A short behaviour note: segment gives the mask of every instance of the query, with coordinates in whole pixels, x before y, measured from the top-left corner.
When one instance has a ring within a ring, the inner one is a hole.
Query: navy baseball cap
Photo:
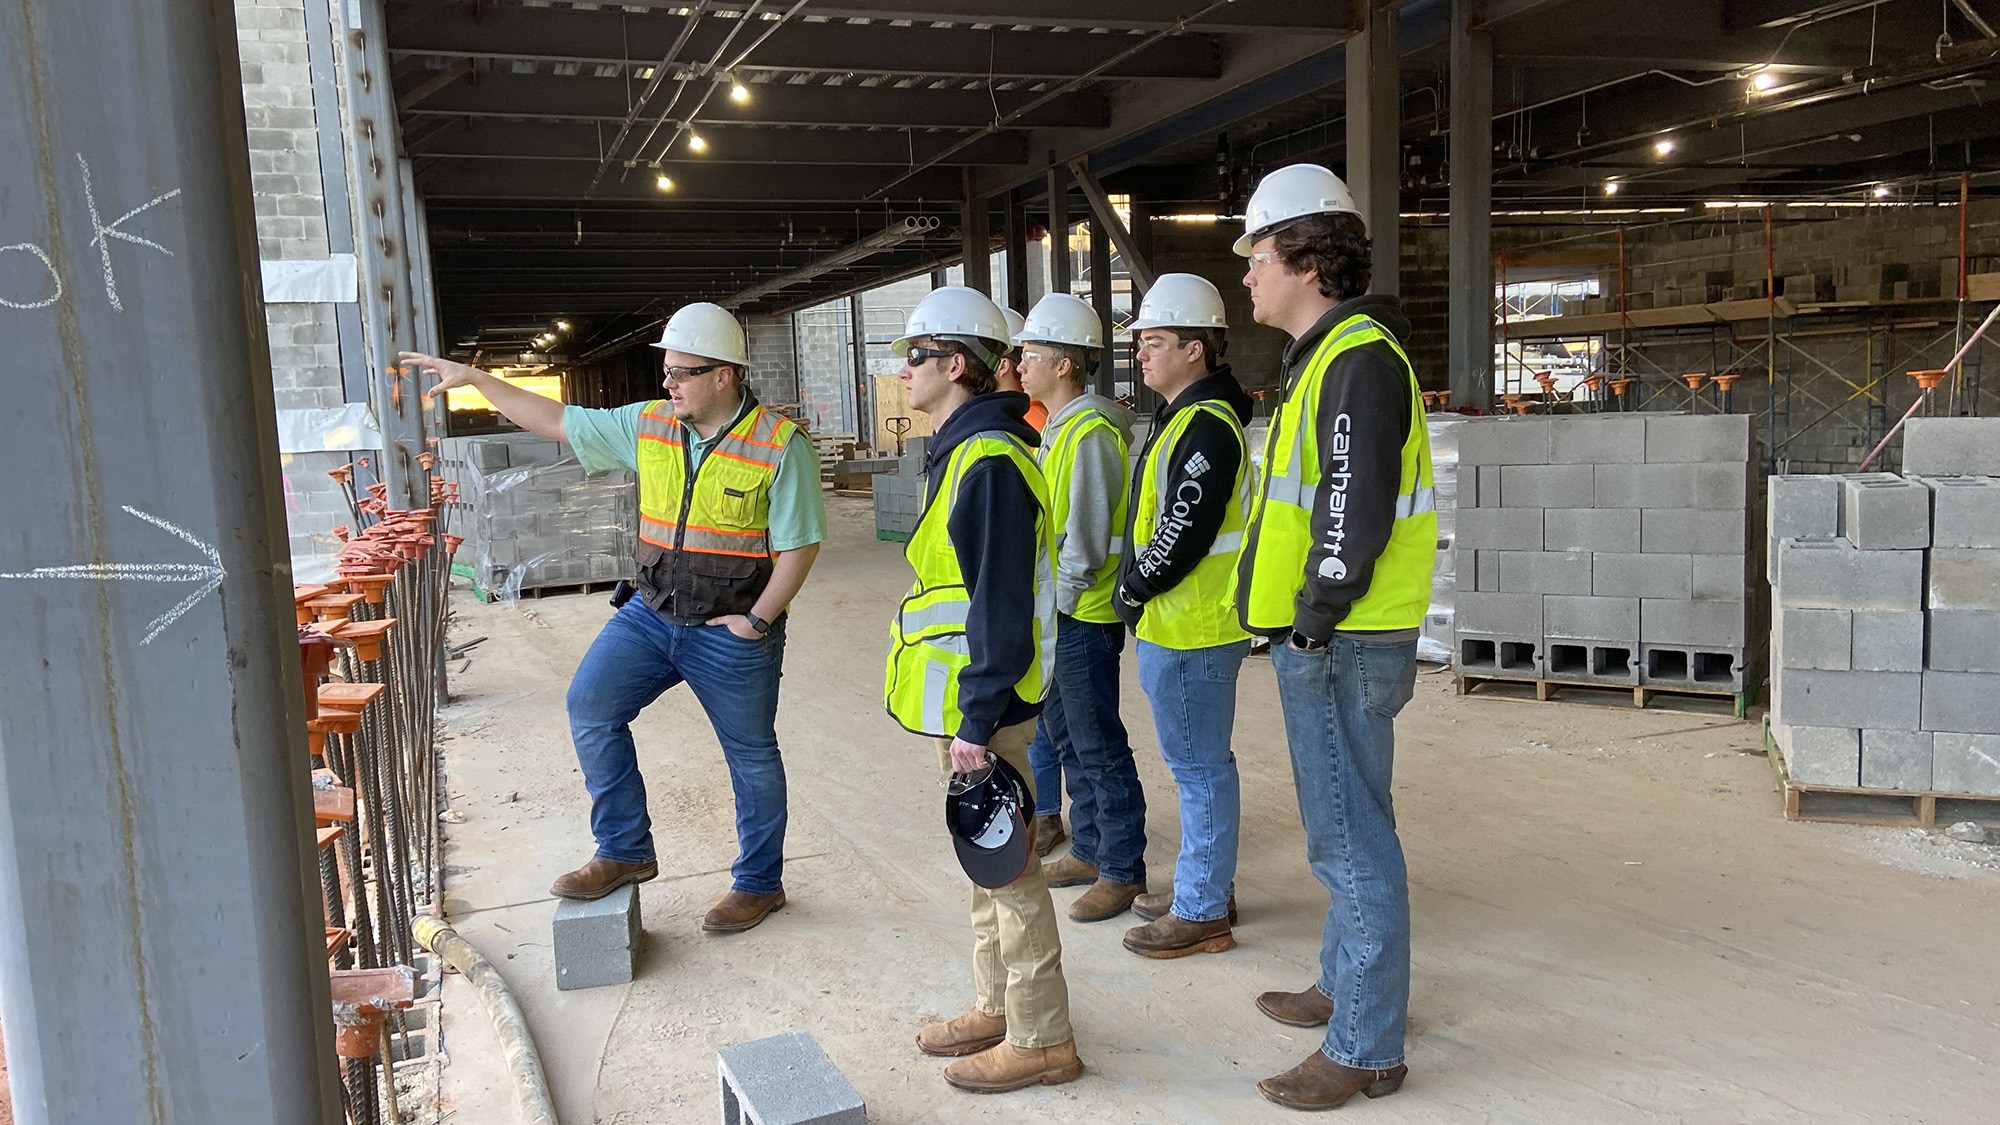
[[[1032,837],[1025,810],[1029,807],[1028,786],[1014,766],[989,752],[986,767],[968,774],[954,774],[947,785],[946,820],[961,867],[975,884],[991,889],[1005,886],[1022,877],[1032,853]]]

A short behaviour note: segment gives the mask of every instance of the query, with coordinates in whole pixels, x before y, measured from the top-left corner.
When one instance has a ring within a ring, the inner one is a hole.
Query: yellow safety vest
[[[1107,432],[1118,451],[1120,469],[1117,485],[1119,491],[1110,523],[1114,529],[1124,528],[1127,512],[1127,498],[1124,487],[1124,468],[1128,447],[1124,435],[1102,410],[1086,410],[1063,421],[1059,429],[1044,429],[1038,457],[1050,489],[1050,509],[1058,556],[1068,534],[1067,523],[1071,501],[1070,483],[1078,450],[1085,435],[1099,430]],[[1085,622],[1112,624],[1119,620],[1111,606],[1124,545],[1122,536],[1113,535],[1107,557],[1092,583],[1080,596],[1073,618]]]
[[[1145,603],[1135,634],[1141,639],[1176,651],[1206,648],[1248,639],[1237,619],[1235,603],[1236,559],[1241,547],[1251,477],[1243,428],[1235,413],[1224,403],[1205,399],[1174,413],[1142,466],[1132,530],[1135,557],[1157,537],[1162,513],[1185,519],[1185,512],[1208,488],[1229,487],[1233,500],[1204,558],[1177,585]],[[1182,483],[1175,497],[1164,494],[1174,449],[1198,413],[1209,413],[1227,422],[1238,443],[1239,459],[1235,477],[1229,481],[1192,478]]]
[[[1411,406],[1409,428],[1402,446],[1396,513],[1388,545],[1375,561],[1370,586],[1337,627],[1344,631],[1390,631],[1420,627],[1429,606],[1437,539],[1431,455],[1419,388],[1411,363],[1394,336],[1364,314],[1356,314],[1329,331],[1290,390],[1270,428],[1259,489],[1249,517],[1248,538],[1239,563],[1239,606],[1243,625],[1252,631],[1284,629],[1294,625],[1297,597],[1304,586],[1306,558],[1314,543],[1311,522],[1323,465],[1316,427],[1325,374],[1336,359],[1348,349],[1385,342],[1400,360],[1407,379]],[[1345,490],[1334,490],[1323,500],[1337,510],[1345,501]]]
[[[977,433],[954,448],[939,471],[942,475],[904,552],[916,575],[892,622],[884,683],[884,704],[890,715],[911,732],[940,737],[955,737],[961,723],[958,676],[972,658],[966,629],[971,601],[947,526],[963,477],[981,460],[1003,457],[1013,462],[1036,499],[1038,509],[1036,566],[1034,578],[1033,632],[1036,657],[1013,691],[1027,702],[1041,702],[1053,671],[1056,620],[1052,563],[1054,553],[1047,484],[1038,465],[1022,441],[1000,430]]]
[[[699,438],[672,414],[669,401],[653,400],[640,416],[636,461],[639,480],[640,540],[662,550],[769,559],[769,493],[787,442],[799,428],[789,418],[756,404],[704,455],[690,482],[687,444]]]

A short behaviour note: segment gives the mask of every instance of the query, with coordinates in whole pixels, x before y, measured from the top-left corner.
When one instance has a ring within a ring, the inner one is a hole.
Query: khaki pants
[[[1038,858],[1031,853],[1025,873],[1011,885],[991,890],[974,885],[970,909],[976,939],[973,966],[977,1008],[986,1015],[1006,1017],[1008,1041],[1025,1048],[1051,1047],[1073,1038],[1055,909]],[[996,730],[988,749],[1014,766],[1029,783],[1031,802],[1024,815],[1032,817],[1033,772],[1026,753],[1036,725],[1032,721]],[[936,739],[942,770],[949,777],[951,739]]]

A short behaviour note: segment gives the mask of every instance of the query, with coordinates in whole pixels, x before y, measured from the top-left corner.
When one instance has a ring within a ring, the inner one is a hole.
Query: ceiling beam
[[[589,195],[596,164],[495,158],[487,160],[443,162],[418,174],[418,185],[426,199],[543,200],[581,201],[587,198],[654,201],[662,211],[718,203],[753,201],[776,203],[811,201],[854,205],[886,178],[884,169],[816,167],[802,174],[799,168],[759,165],[711,165],[682,160],[670,162],[662,169],[675,183],[670,193],[655,187],[656,171],[647,167],[613,169]],[[958,195],[958,171],[940,166],[908,178],[896,191],[899,199],[949,199]],[[874,216],[886,217],[880,200],[869,207]]]
[[[935,24],[1088,28],[1112,31],[1154,31],[1172,28],[1178,20],[1203,6],[1196,0],[1091,0],[1086,4],[1068,0],[983,0],[975,6],[960,7],[947,0],[835,0],[813,4],[801,18],[807,23],[864,20],[883,22],[908,21],[913,25]],[[1277,32],[1342,35],[1354,25],[1347,14],[1348,2],[1329,0],[1308,3],[1297,0],[1236,0],[1225,13],[1200,25],[1209,32],[1247,34]],[[620,6],[655,9],[686,7],[691,0],[620,0]],[[709,6],[711,12],[744,12],[756,6],[749,0],[715,0]]]
[[[1123,36],[915,26],[807,22],[796,18],[775,31],[738,70],[781,74],[800,71],[1010,80],[1069,77],[1092,69],[1129,45]],[[493,5],[476,10],[456,4],[399,5],[389,27],[393,54],[649,67],[665,57],[686,24],[686,16]],[[1221,42],[1213,35],[1191,33],[1162,39],[1104,71],[1105,76],[1205,80],[1220,74]],[[711,18],[698,23],[677,57],[679,64],[702,63],[716,56],[739,21]],[[741,48],[760,27],[754,22],[740,31],[734,45]]]
[[[697,158],[709,164],[878,165],[901,167],[932,157],[961,139],[958,133],[920,133],[877,131],[795,129],[773,126],[742,127],[718,122],[698,129],[709,147]],[[411,156],[472,159],[513,158],[540,160],[600,160],[616,131],[606,122],[506,122],[485,118],[441,119],[446,124],[410,146]],[[982,136],[941,162],[949,166],[1025,164],[1029,158],[1025,137],[1021,133],[1003,132]]]
[[[996,102],[1002,115],[1040,95],[1024,90],[990,92],[985,89],[766,83],[757,86],[747,106],[718,99],[710,101],[710,121],[773,125],[983,128],[994,116]],[[623,121],[630,108],[628,82],[614,78],[479,71],[412,108],[412,117],[434,114]],[[1111,118],[1104,96],[1088,92],[1063,93],[1023,117],[1021,126],[1103,128]]]

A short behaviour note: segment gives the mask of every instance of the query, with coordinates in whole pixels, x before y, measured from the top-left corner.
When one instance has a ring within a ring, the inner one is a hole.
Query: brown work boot
[[[1259,1083],[1257,1089],[1267,1100],[1289,1108],[1304,1110],[1321,1110],[1337,1108],[1358,1092],[1375,1099],[1396,1092],[1407,1074],[1407,1066],[1400,1065],[1386,1070],[1354,1069],[1334,1062],[1319,1051],[1315,1051],[1296,1067]]]
[[[1025,1048],[1004,1040],[993,1047],[952,1064],[945,1069],[944,1078],[953,1087],[976,1093],[998,1093],[1021,1089],[1035,1084],[1058,1085],[1072,1081],[1081,1075],[1084,1068],[1077,1055],[1073,1038],[1054,1046],[1043,1048]]]
[[[658,875],[658,862],[625,863],[600,857],[594,857],[581,867],[558,877],[551,886],[550,893],[561,898],[586,901],[602,898],[620,887],[652,880]]]
[[[1220,953],[1235,946],[1229,920],[1223,919],[1207,922],[1189,921],[1169,912],[1166,916],[1127,931],[1122,944],[1130,951],[1145,957],[1157,959],[1173,959],[1197,953]]]
[[[1099,877],[1086,892],[1069,905],[1068,916],[1073,921],[1086,923],[1107,920],[1125,912],[1137,896],[1145,892],[1144,884],[1118,883]]]
[[[732,889],[707,912],[702,923],[702,930],[713,933],[731,933],[745,931],[758,925],[770,913],[782,908],[787,902],[783,889],[770,894],[756,895]]]
[[[1068,837],[1061,818],[1058,814],[1034,817],[1034,852],[1039,857],[1045,857],[1058,845],[1065,841]]]
[[[924,1054],[936,1057],[960,1057],[984,1051],[1003,1041],[1006,1033],[1005,1015],[989,1015],[975,1008],[958,1017],[944,1022],[926,1026],[917,1035],[917,1045]]]
[[[1272,1019],[1290,1026],[1308,1028],[1324,1025],[1330,1021],[1333,1011],[1333,1002],[1316,987],[1311,986],[1297,993],[1277,991],[1264,992],[1257,997],[1256,1004],[1259,1010]]]
[[[1072,853],[1066,855],[1042,867],[1045,883],[1052,888],[1086,885],[1097,881],[1099,873],[1097,866],[1077,860]]]
[[[1132,912],[1144,921],[1151,922],[1170,913],[1173,902],[1174,894],[1172,890],[1161,892],[1151,892],[1137,896],[1132,905]],[[1231,895],[1227,901],[1227,921],[1232,927],[1239,922],[1235,897]]]

